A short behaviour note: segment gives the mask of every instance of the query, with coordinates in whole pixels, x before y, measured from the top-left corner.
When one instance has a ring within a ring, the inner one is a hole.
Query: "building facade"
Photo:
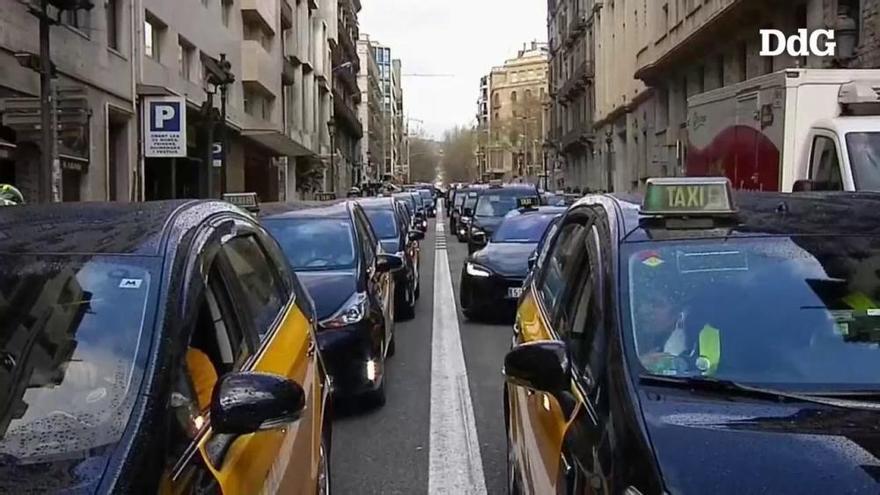
[[[378,65],[380,77],[383,101],[384,117],[386,127],[385,134],[383,165],[381,172],[383,178],[388,179],[395,178],[400,166],[400,144],[399,139],[401,131],[398,127],[400,122],[396,97],[399,93],[395,90],[401,83],[395,78],[391,48],[373,41],[373,52]]]
[[[392,101],[394,106],[393,113],[393,117],[395,120],[393,127],[394,137],[395,155],[397,159],[396,165],[392,165],[392,172],[396,180],[400,183],[410,183],[408,134],[408,123],[404,111],[404,104],[402,82],[402,63],[400,59],[392,59]]]
[[[60,198],[65,201],[88,200],[107,200],[130,201],[138,198],[137,155],[137,134],[135,76],[132,70],[133,36],[130,19],[131,0],[109,0],[95,3],[91,10],[66,11],[60,15],[61,23],[50,27],[51,57],[56,69],[54,86],[57,90],[59,110],[57,152],[60,160],[61,178]],[[41,197],[41,181],[40,82],[38,74],[31,69],[20,66],[13,54],[25,52],[40,54],[38,22],[23,2],[2,1],[0,5],[0,145],[0,183],[9,183],[19,187],[28,202],[47,201],[52,197]]]
[[[546,44],[533,42],[519,51],[516,57],[508,60],[501,66],[493,68],[489,76],[487,92],[489,96],[488,115],[488,142],[486,146],[487,161],[484,175],[490,179],[523,180],[536,181],[543,171],[544,117],[544,105],[548,97],[548,48]]]
[[[64,200],[141,200],[192,197],[218,197],[223,192],[256,191],[262,201],[284,200],[322,189],[321,180],[331,160],[329,121],[333,118],[331,48],[336,42],[338,21],[336,0],[228,0],[179,3],[171,0],[93,0],[94,8],[61,14],[62,23],[51,28],[52,55],[58,74],[55,85],[59,89],[59,149]],[[30,199],[36,196],[39,172],[40,137],[32,120],[38,117],[39,77],[31,70],[19,66],[12,54],[22,52],[38,53],[37,22],[21,2],[3,2],[0,6],[0,142],[0,180],[18,185]],[[143,135],[145,103],[152,97],[182,96],[186,103],[186,154],[175,158],[147,158],[139,142]],[[234,81],[227,85],[209,84],[208,74],[215,72],[221,59],[227,61]]]
[[[357,43],[360,38],[357,15],[361,8],[360,0],[338,0],[337,38],[331,49],[333,72],[333,105],[335,132],[334,141],[333,180],[329,181],[333,188],[328,183],[328,190],[343,191],[361,183],[363,166],[360,141],[363,136],[363,128],[357,110],[362,97],[358,84],[358,74],[360,70],[360,60],[357,49]]]
[[[360,63],[360,71],[358,75],[358,84],[361,94],[361,100],[358,106],[358,114],[363,127],[363,137],[361,143],[361,161],[364,165],[363,181],[377,181],[381,179],[381,167],[384,163],[385,149],[384,151],[386,124],[379,67],[376,61],[369,36],[362,33],[357,46]]]
[[[687,131],[687,102],[689,97],[718,88],[747,81],[765,74],[793,67],[830,68],[872,68],[880,66],[878,43],[880,0],[796,0],[780,3],[752,0],[680,0],[636,1],[548,0],[548,31],[551,47],[552,124],[549,135],[552,143],[563,151],[556,156],[567,187],[590,190],[632,191],[642,189],[648,177],[683,175],[689,146]],[[792,35],[798,29],[837,29],[839,37],[837,57],[793,57],[786,54],[774,57],[760,57],[760,28],[775,28]],[[565,54],[583,38],[585,56],[576,55],[578,62],[594,63],[595,77],[582,82],[579,76],[571,82],[572,67]],[[572,92],[572,83],[585,85],[583,106],[585,118],[580,123],[566,94]],[[565,145],[573,141],[565,138],[572,130],[577,128],[582,135],[576,149]]]
[[[489,98],[490,89],[489,85],[490,77],[488,74],[480,78],[479,96],[477,100],[476,127],[476,148],[475,153],[477,170],[476,177],[482,179],[486,173],[488,165],[489,119],[489,107],[490,103]]]

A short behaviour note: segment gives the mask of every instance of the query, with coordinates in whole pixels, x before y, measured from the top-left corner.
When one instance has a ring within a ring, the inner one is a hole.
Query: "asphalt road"
[[[428,492],[430,472],[429,468],[431,419],[432,337],[434,330],[435,226],[432,220],[422,245],[421,272],[421,296],[418,302],[415,319],[395,324],[396,354],[387,362],[386,405],[380,409],[369,411],[347,410],[334,421],[332,457],[332,491],[338,494],[420,494]],[[469,322],[458,309],[459,276],[467,254],[466,245],[458,243],[454,236],[447,235],[446,248],[455,299],[447,303],[456,305],[461,343],[473,411],[472,418],[476,430],[486,494],[506,494],[506,449],[501,397],[502,378],[500,373],[504,356],[510,345],[510,322],[486,323]]]

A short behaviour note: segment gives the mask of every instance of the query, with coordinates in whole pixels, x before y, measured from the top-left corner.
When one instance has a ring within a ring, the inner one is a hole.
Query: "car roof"
[[[565,213],[568,208],[563,206],[545,206],[547,205],[526,209],[514,209],[507,214],[512,217],[517,217],[533,215],[557,215]]]
[[[539,195],[536,186],[524,184],[507,184],[499,186],[493,186],[477,190],[478,195],[496,194],[509,195],[525,192]]]
[[[377,197],[373,198],[356,199],[356,202],[361,205],[364,209],[380,209],[385,208],[394,207],[395,198],[389,197]]]
[[[280,203],[276,203],[267,208],[261,207],[260,218],[264,220],[274,220],[288,218],[349,218],[350,214],[349,210],[350,206],[350,202],[345,200],[341,200],[336,202],[307,202],[310,204],[304,204],[304,202]]]
[[[789,193],[735,191],[733,197],[738,211],[737,224],[730,227],[728,237],[836,235],[880,235],[880,223],[876,220],[880,205],[880,194],[865,192],[825,192]],[[574,205],[593,204],[602,197],[613,199],[619,208],[622,224],[622,237],[628,242],[651,240],[649,233],[639,222],[646,217],[638,213],[643,196],[639,194],[612,194],[608,195],[587,195]],[[666,230],[662,239],[670,240],[694,238],[695,230]]]
[[[243,211],[228,203],[209,200],[170,200],[134,203],[102,202],[39,204],[7,207],[0,208],[0,253],[15,254],[126,254],[157,256],[162,253],[166,235],[177,217],[183,218],[222,211]]]

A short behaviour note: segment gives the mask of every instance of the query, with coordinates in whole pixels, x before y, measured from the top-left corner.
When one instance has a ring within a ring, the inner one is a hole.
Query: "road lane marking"
[[[487,492],[468,381],[467,372],[463,354],[455,300],[447,254],[444,223],[438,220],[436,226],[432,346],[430,399],[429,466],[428,495],[485,495]]]

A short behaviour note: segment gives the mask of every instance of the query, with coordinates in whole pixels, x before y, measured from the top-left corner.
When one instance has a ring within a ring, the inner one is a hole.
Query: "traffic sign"
[[[187,155],[186,142],[186,102],[184,97],[161,96],[159,97],[145,97],[143,109],[144,125],[144,156],[149,157],[183,157]]]

